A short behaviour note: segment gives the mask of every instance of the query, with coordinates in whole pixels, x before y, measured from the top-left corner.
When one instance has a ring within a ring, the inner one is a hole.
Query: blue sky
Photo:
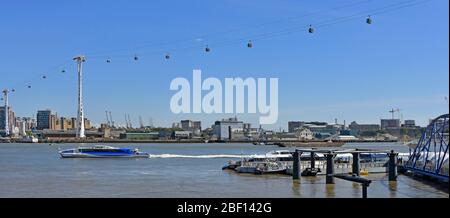
[[[448,1],[434,0],[418,5],[372,16],[374,24],[366,25],[364,15],[348,21],[316,28],[315,34],[308,34],[305,29],[310,24],[319,24],[356,14],[364,14],[405,0],[384,1],[366,0],[331,1],[293,0],[271,1],[266,0],[186,1],[179,0],[153,1],[95,1],[81,0],[76,2],[43,0],[37,1],[14,0],[2,2],[0,9],[0,28],[1,88],[14,88],[18,90],[10,96],[10,103],[18,116],[32,116],[39,109],[51,108],[63,116],[76,116],[76,66],[70,59],[77,54],[85,54],[88,60],[85,65],[85,115],[97,124],[105,121],[105,110],[111,111],[116,123],[124,123],[124,114],[129,113],[136,126],[139,114],[147,124],[150,117],[156,126],[168,126],[181,119],[201,119],[205,128],[215,120],[233,115],[228,114],[198,115],[173,115],[168,105],[174,92],[169,90],[170,81],[177,77],[192,78],[192,69],[201,69],[204,77],[279,77],[279,122],[266,127],[287,129],[287,120],[316,120],[334,122],[335,117],[340,122],[379,123],[379,118],[390,118],[390,108],[400,108],[404,119],[414,119],[423,126],[429,119],[448,112],[448,105],[444,99],[449,94],[449,24]],[[246,49],[246,41],[256,35],[279,32],[285,29],[293,29],[292,33],[253,41],[254,48]],[[237,117],[257,125],[257,116],[244,114]],[[212,52],[205,55],[202,46],[210,45]],[[171,60],[164,60],[167,50],[171,55]],[[133,61],[133,54],[139,54],[139,61]],[[112,63],[106,64],[106,57],[111,57]],[[229,45],[220,44],[232,40]],[[32,84],[31,90],[25,87]]]

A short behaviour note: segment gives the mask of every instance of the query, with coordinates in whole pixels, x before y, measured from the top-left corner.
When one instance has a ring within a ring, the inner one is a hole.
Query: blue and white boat
[[[109,146],[99,145],[89,147],[81,147],[59,151],[62,158],[149,158],[149,154],[145,152],[141,152],[137,149],[125,148],[120,148]]]

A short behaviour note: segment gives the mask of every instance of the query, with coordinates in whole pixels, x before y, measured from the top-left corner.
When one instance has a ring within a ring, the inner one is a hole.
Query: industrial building
[[[245,124],[241,121],[238,121],[236,117],[234,118],[223,119],[220,121],[216,121],[213,127],[213,133],[218,139],[222,140],[226,140],[230,139],[230,131],[233,131],[233,129],[240,130],[238,129],[243,129],[244,125]]]
[[[391,129],[400,128],[400,119],[381,119],[380,124],[381,122],[381,130]]]
[[[150,132],[134,133],[128,132],[130,133],[121,133],[120,135],[120,139],[137,140],[152,140],[159,139],[159,132]]]
[[[351,130],[352,134],[359,134],[365,132],[376,132],[380,130],[380,125],[376,124],[359,124],[355,121],[354,121],[350,123],[349,128]]]

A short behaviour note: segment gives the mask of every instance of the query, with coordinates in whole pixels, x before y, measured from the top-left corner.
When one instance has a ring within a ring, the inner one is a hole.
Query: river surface
[[[269,151],[281,149],[274,146],[261,146],[249,144],[115,144],[112,146],[138,148],[142,151],[151,153],[153,157],[142,159],[60,159],[57,149],[66,149],[89,144],[19,144],[0,144],[0,197],[185,197],[223,197],[227,198],[254,197],[304,197],[308,198],[319,197],[333,197],[337,198],[356,197],[361,197],[361,189],[360,185],[338,179],[334,185],[325,185],[325,176],[311,177],[302,177],[300,181],[293,181],[292,177],[283,175],[260,175],[240,174],[230,171],[220,169],[231,159],[238,159],[239,155],[263,154]],[[406,176],[400,175],[397,182],[387,182],[387,174],[371,174],[367,177],[373,181],[368,190],[368,196],[385,198],[394,197],[404,198],[433,197],[449,197],[448,190],[430,183],[417,180]],[[408,148],[402,145],[394,144],[359,144],[354,143],[343,146],[349,148],[367,148],[392,149],[398,152],[408,152]]]

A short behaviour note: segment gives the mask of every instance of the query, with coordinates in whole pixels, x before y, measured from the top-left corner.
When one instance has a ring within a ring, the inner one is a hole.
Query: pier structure
[[[301,157],[301,152],[300,152],[296,150],[293,155],[293,179],[296,180],[300,179],[301,175],[301,160],[300,155]]]
[[[445,182],[449,183],[449,146],[448,148],[449,140],[449,114],[444,114],[434,119],[427,127],[425,131],[422,135],[416,147],[407,161],[402,165],[403,169],[409,172],[439,180]]]
[[[306,152],[310,153],[310,169],[315,169],[315,154],[320,153],[324,155],[326,160],[326,184],[335,184],[335,178],[343,179],[349,181],[359,183],[362,185],[362,194],[363,198],[367,198],[367,189],[372,180],[360,177],[360,153],[384,153],[388,155],[389,159],[387,164],[388,172],[388,181],[397,181],[397,166],[398,154],[392,150],[388,151],[389,150],[355,149],[317,149],[313,148],[311,149],[296,149],[294,153],[293,175],[293,179],[296,180],[300,179],[301,175],[301,161],[300,157],[302,153]],[[351,175],[344,173],[335,173],[335,157],[339,154],[351,154],[353,158],[352,165],[352,170]],[[308,171],[308,168],[304,169]]]
[[[352,174],[358,176],[360,176],[360,155],[359,155],[360,153],[355,152],[353,153],[352,154],[353,159],[352,170]]]
[[[335,183],[334,178],[334,160],[335,154],[332,152],[330,152],[325,154],[326,160],[326,184],[333,184]]]
[[[397,177],[397,167],[398,153],[391,150],[384,150],[362,149],[323,149],[309,148],[307,149],[296,149],[294,153],[294,159],[293,172],[296,172],[297,176],[293,174],[294,179],[298,179],[301,172],[301,168],[300,159],[301,154],[306,152],[311,154],[310,162],[310,168],[315,168],[316,166],[315,154],[320,153],[324,155],[326,160],[326,176],[330,177],[334,175],[335,163],[335,159],[336,155],[341,154],[351,154],[353,158],[352,163],[351,170],[351,174],[354,175],[359,176],[361,167],[360,158],[360,153],[384,153],[388,155],[389,159],[387,163],[387,171],[389,174],[389,181],[395,181]],[[329,178],[329,184],[333,184],[333,179]]]

